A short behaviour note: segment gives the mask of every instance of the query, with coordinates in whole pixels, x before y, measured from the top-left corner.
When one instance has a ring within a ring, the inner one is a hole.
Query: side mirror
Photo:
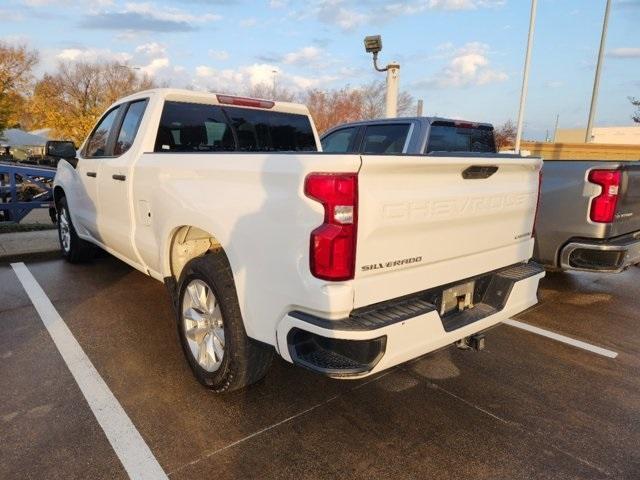
[[[65,159],[72,159],[76,157],[76,147],[74,143],[70,141],[47,141],[45,145],[45,149],[46,155],[53,157]]]

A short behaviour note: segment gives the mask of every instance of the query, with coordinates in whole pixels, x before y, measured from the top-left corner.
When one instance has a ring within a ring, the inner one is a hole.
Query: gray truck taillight
[[[591,170],[588,177],[589,182],[593,183],[602,187],[601,193],[592,200],[590,211],[590,218],[593,222],[600,223],[609,223],[614,220],[619,196],[619,191],[621,179],[621,172],[618,170]]]

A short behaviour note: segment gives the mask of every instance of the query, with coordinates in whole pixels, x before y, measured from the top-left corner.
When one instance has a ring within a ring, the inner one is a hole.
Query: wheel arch
[[[165,270],[177,283],[184,267],[190,260],[204,255],[208,252],[213,251],[224,250],[217,236],[201,228],[191,225],[183,225],[174,228],[170,233],[167,244],[168,255],[165,255]]]
[[[64,190],[61,186],[58,185],[54,187],[53,194],[54,200],[54,204],[57,208],[61,199],[67,196]]]

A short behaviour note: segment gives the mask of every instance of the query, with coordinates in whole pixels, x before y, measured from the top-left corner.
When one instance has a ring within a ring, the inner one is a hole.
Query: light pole
[[[273,91],[272,95],[273,99],[275,99],[276,93],[276,84],[278,71],[276,70],[272,70],[273,78]]]
[[[605,11],[598,58],[595,75],[594,82],[587,127],[585,135],[585,143],[590,143],[592,140],[592,132],[596,109],[597,100],[599,91],[599,87],[602,63],[603,63],[606,39],[608,28],[608,23],[611,4],[611,0],[607,0]]]
[[[364,37],[365,52],[373,54],[373,64],[376,71],[383,72],[387,72],[386,87],[386,118],[397,118],[397,111],[399,84],[400,66],[396,61],[389,64],[384,68],[380,68],[377,63],[378,54],[382,49],[382,41],[380,35]]]
[[[522,134],[524,117],[524,113],[528,88],[529,69],[530,65],[531,53],[533,45],[533,40],[535,28],[535,22],[537,7],[537,0],[532,0],[531,9],[529,30],[523,75],[522,87],[517,125],[515,151],[516,155],[520,153],[520,146],[522,138]]]

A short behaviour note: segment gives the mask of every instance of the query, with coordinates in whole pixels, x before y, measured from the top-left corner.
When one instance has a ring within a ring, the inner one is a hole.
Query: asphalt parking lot
[[[615,359],[508,325],[499,326],[488,333],[486,351],[478,352],[448,348],[368,379],[353,383],[326,379],[276,359],[267,379],[248,390],[220,397],[200,387],[193,378],[180,350],[168,297],[162,285],[106,255],[87,265],[70,265],[58,259],[25,263],[27,267],[141,436],[166,475],[171,478],[287,478],[574,479],[640,479],[640,289],[640,267],[619,275],[551,274],[541,283],[541,302],[516,320],[617,353]],[[0,268],[0,478],[126,478],[128,474],[12,267],[5,263]]]

